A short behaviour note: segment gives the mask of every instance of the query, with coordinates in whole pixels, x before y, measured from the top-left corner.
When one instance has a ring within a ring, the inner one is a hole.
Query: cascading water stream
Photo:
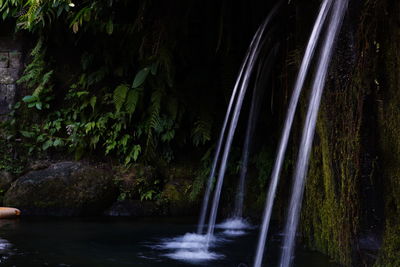
[[[251,143],[259,113],[261,101],[264,89],[261,84],[257,81],[253,91],[250,110],[248,118],[248,122],[246,130],[245,139],[243,146],[241,165],[239,180],[235,201],[235,205],[234,209],[233,218],[242,218],[243,214],[243,207],[245,191],[245,182],[248,168],[249,158]],[[258,72],[258,77],[262,77],[260,76],[263,75],[264,79],[268,80],[271,73],[273,60],[274,60],[278,50],[278,45],[275,45],[271,50],[266,59],[264,66],[261,66]]]
[[[253,68],[258,56],[260,49],[260,43],[265,29],[276,13],[281,3],[280,1],[274,8],[268,16],[261,28],[258,34],[254,48],[248,60],[248,63],[246,71],[244,74],[243,79],[237,100],[232,119],[230,127],[228,133],[225,145],[223,154],[221,160],[220,168],[211,209],[207,233],[207,238],[206,247],[208,247],[211,239],[214,233],[216,219],[219,203],[221,191],[225,174],[230,150],[239,117],[245,94],[247,90]]]
[[[205,194],[197,231],[197,234],[189,233],[179,237],[163,241],[160,247],[175,250],[165,255],[170,258],[182,260],[190,259],[195,261],[204,260],[213,260],[223,258],[223,255],[208,251],[210,247],[224,240],[213,235],[214,231],[217,211],[222,186],[222,182],[225,174],[228,157],[239,117],[245,94],[249,85],[253,69],[255,64],[258,60],[259,54],[264,44],[263,37],[265,34],[265,30],[284,1],[280,1],[272,10],[261,26],[260,26],[252,40],[244,61],[239,72],[239,76],[234,87],[218,142]],[[219,169],[218,178],[211,210],[209,222],[206,235],[203,235],[203,230],[213,184],[214,180],[214,176]],[[222,145],[224,145],[222,160],[220,157],[222,149]],[[227,129],[229,123],[229,130],[226,135]]]
[[[296,166],[288,215],[285,231],[283,249],[279,267],[290,267],[295,246],[295,236],[297,229],[303,196],[307,171],[311,148],[313,140],[318,112],[325,83],[329,65],[332,57],[334,44],[340,30],[347,7],[347,0],[339,0],[335,2],[330,22],[322,49],[313,83],[310,101],[305,123]]]
[[[269,227],[272,211],[274,200],[279,179],[287,146],[292,125],[301,90],[304,85],[305,79],[307,75],[311,60],[314,54],[317,43],[325,21],[332,4],[333,0],[324,0],[321,6],[320,11],[313,28],[298,75],[296,81],[291,99],[289,105],[288,111],[285,122],[275,162],[273,169],[265,206],[262,224],[261,226],[254,264],[255,267],[260,267],[262,263],[264,252],[266,239]]]
[[[247,72],[249,58],[251,54],[254,49],[255,44],[260,31],[263,25],[261,25],[254,36],[252,40],[243,62],[231,96],[230,100],[225,117],[218,141],[212,165],[210,173],[208,180],[206,190],[203,199],[202,207],[198,224],[197,231],[198,234],[202,234],[203,232],[206,216],[209,204],[209,200],[211,193],[215,174],[220,155],[221,150],[225,135],[226,130],[229,120],[234,102],[237,96],[237,92],[239,87],[241,86],[243,74],[245,71]]]

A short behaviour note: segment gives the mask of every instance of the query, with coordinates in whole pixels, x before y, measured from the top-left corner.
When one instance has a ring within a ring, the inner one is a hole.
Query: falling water
[[[234,111],[232,118],[231,124],[229,129],[220,165],[219,173],[213,199],[212,206],[210,211],[210,215],[207,233],[207,246],[214,233],[217,211],[219,204],[220,196],[224,178],[229,154],[235,131],[239,117],[244,97],[247,90],[253,68],[258,56],[260,49],[260,42],[266,27],[274,16],[280,6],[281,1],[274,8],[268,16],[257,35],[256,42],[253,50],[248,60],[247,68],[244,74],[241,86]]]
[[[202,207],[199,220],[197,232],[199,234],[203,234],[204,225],[209,204],[209,200],[216,170],[220,155],[221,150],[225,135],[227,125],[231,116],[232,107],[237,96],[238,89],[242,84],[242,79],[244,72],[248,72],[248,62],[251,54],[257,42],[257,38],[263,26],[261,25],[254,36],[252,40],[243,62],[231,96],[230,100],[222,128],[220,134],[215,153],[209,177],[205,193],[203,199]]]
[[[233,219],[242,218],[243,214],[243,206],[245,191],[245,182],[248,168],[249,158],[251,143],[257,121],[260,108],[261,107],[260,102],[262,98],[264,89],[262,84],[258,79],[254,88],[252,97],[250,110],[248,118],[248,122],[246,130],[245,139],[243,146],[242,155],[241,166],[239,180],[235,202],[235,206],[233,215]],[[268,55],[266,60],[264,64],[265,65],[261,64],[257,76],[265,79],[269,79],[271,72],[273,60],[274,60],[278,50],[278,44],[276,44]]]
[[[266,239],[269,227],[272,211],[275,195],[283,162],[294,117],[298,101],[310,64],[312,58],[322,29],[328,13],[332,4],[333,0],[324,0],[321,6],[320,11],[313,28],[300,69],[289,105],[288,111],[281,138],[276,158],[271,177],[271,180],[267,196],[264,212],[256,253],[254,264],[255,267],[260,267],[262,263]]]
[[[281,259],[280,267],[289,267],[291,263],[295,244],[295,236],[298,224],[305,184],[305,178],[308,167],[308,162],[314,135],[317,117],[322,95],[335,41],[340,30],[341,26],[348,3],[347,0],[338,0],[335,3],[322,49],[313,83],[310,101],[302,136],[293,183],[292,194],[287,221],[285,228],[285,233],[284,244]]]

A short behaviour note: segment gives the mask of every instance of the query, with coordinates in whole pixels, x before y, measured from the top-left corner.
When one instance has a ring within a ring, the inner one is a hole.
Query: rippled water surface
[[[191,233],[196,231],[195,219],[180,218],[156,219],[134,219],[128,220],[100,218],[80,218],[60,219],[38,218],[24,218],[17,220],[0,220],[0,265],[24,267],[37,266],[169,266],[251,266],[253,259],[257,235],[257,228],[235,222],[227,222],[220,224],[209,250],[203,249],[204,237]],[[298,251],[295,267],[336,267],[324,255],[303,251]],[[276,250],[271,252],[271,256],[267,256],[268,266],[276,266],[275,259],[279,253],[279,235],[272,241]]]

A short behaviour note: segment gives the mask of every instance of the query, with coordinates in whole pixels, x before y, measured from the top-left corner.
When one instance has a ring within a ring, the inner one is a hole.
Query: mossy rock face
[[[26,174],[15,181],[5,195],[4,200],[4,205],[15,207],[21,209],[23,215],[40,215],[71,216],[95,214],[100,212],[111,205],[117,196],[117,189],[113,182],[113,177],[111,173],[105,169],[87,165],[77,162],[61,162],[52,165],[45,170],[32,171]]]
[[[400,266],[400,137],[400,32],[398,26],[400,22],[400,5],[398,1],[371,1],[365,5],[355,38],[359,42],[356,48],[357,61],[351,75],[340,75],[336,79],[337,66],[346,66],[346,64],[334,64],[344,57],[339,52],[334,62],[321,107],[305,193],[301,229],[304,242],[309,248],[323,252],[336,261],[346,266],[376,266],[394,267]],[[379,197],[372,199],[366,199],[373,194],[365,195],[366,186],[370,186]],[[381,244],[381,225],[384,221],[383,241],[378,260],[376,254]],[[384,209],[384,213],[370,211],[374,204],[380,210]],[[373,243],[366,243],[364,235],[373,237]],[[374,159],[368,163],[368,155],[371,151]],[[379,170],[365,166],[369,165],[374,166],[375,159]],[[377,217],[370,221],[369,214]],[[341,76],[348,79],[341,83]]]
[[[400,140],[399,136],[400,130],[400,33],[399,25],[400,21],[400,3],[397,1],[391,1],[387,0],[384,8],[385,12],[383,31],[384,40],[380,40],[383,44],[381,63],[381,74],[383,82],[380,92],[379,105],[380,116],[379,123],[381,164],[383,168],[381,173],[384,184],[385,214],[385,221],[383,239],[383,245],[376,266],[393,267],[400,266]]]
[[[177,180],[168,183],[165,185],[162,194],[162,199],[168,203],[168,209],[170,215],[197,215],[199,210],[194,209],[195,203],[189,199],[189,189],[191,186],[191,182],[186,180]]]
[[[359,238],[364,228],[366,201],[363,201],[363,191],[366,187],[366,179],[365,166],[371,166],[373,162],[367,162],[365,155],[374,150],[365,147],[371,137],[367,128],[374,126],[365,122],[373,121],[374,107],[369,106],[366,99],[370,99],[374,90],[374,75],[376,48],[370,44],[375,38],[375,25],[376,17],[366,17],[366,14],[374,14],[375,8],[372,3],[363,5],[360,9],[355,2],[349,4],[348,16],[344,23],[331,64],[330,71],[320,108],[315,137],[313,145],[304,197],[303,208],[301,216],[301,230],[303,243],[310,249],[322,252],[344,266],[370,266],[364,264],[365,260],[360,252]],[[303,115],[308,107],[308,101],[303,104]]]
[[[116,180],[119,187],[121,200],[141,200],[141,192],[158,187],[161,179],[157,170],[157,169],[151,166],[140,164],[135,164],[128,169],[122,172]]]
[[[170,215],[198,215],[198,209],[196,210],[197,203],[190,199],[190,194],[194,180],[196,175],[194,167],[188,166],[183,165],[181,166],[172,166],[166,170],[165,174],[167,183],[164,185],[161,197],[164,201],[168,203],[169,211]]]

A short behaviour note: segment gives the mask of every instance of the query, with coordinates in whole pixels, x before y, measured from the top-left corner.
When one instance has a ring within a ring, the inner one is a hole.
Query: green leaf
[[[21,130],[20,132],[24,137],[29,138],[33,137],[35,134],[34,132],[24,131]]]
[[[128,93],[127,100],[125,104],[125,108],[127,112],[129,115],[133,114],[136,108],[139,98],[139,91],[134,89],[135,90],[130,90]]]
[[[125,84],[121,84],[114,90],[113,99],[116,110],[118,112],[120,111],[126,99],[127,94],[128,90],[128,86]]]
[[[173,139],[175,135],[175,131],[173,130],[169,130],[171,131],[168,131],[161,136],[161,140],[164,142],[168,142],[172,140]]]
[[[45,150],[46,150],[53,145],[53,141],[52,140],[48,140],[42,145],[42,149]]]
[[[141,146],[139,145],[135,145],[133,148],[133,158],[135,162],[137,160],[139,155],[141,151]]]
[[[25,96],[22,100],[24,101],[22,102],[29,103],[36,101],[38,99],[37,96],[27,95],[29,96]]]
[[[7,13],[9,12],[4,12],[2,15],[2,19],[5,20],[9,14]]]
[[[113,25],[114,27],[112,20],[109,20],[106,26],[106,31],[108,35],[111,35],[113,32]]]
[[[62,146],[64,143],[62,139],[57,138],[54,142],[53,144],[55,147],[60,146]]]
[[[36,138],[37,143],[38,142],[43,142],[44,141],[46,136],[44,134],[42,134],[40,135]]]
[[[85,125],[85,130],[86,134],[89,133],[93,128],[94,130],[94,128],[96,124],[95,122],[90,122]]]
[[[35,105],[38,110],[42,110],[42,103],[41,102],[37,102]]]
[[[143,69],[139,71],[136,75],[132,85],[133,88],[136,88],[142,85],[145,81],[149,73],[150,69],[146,67],[146,68]]]
[[[91,105],[93,111],[94,111],[97,100],[97,98],[98,97],[95,96],[91,97],[90,101],[90,105]]]
[[[89,93],[88,91],[80,91],[75,94],[79,97],[86,95],[90,94]]]

